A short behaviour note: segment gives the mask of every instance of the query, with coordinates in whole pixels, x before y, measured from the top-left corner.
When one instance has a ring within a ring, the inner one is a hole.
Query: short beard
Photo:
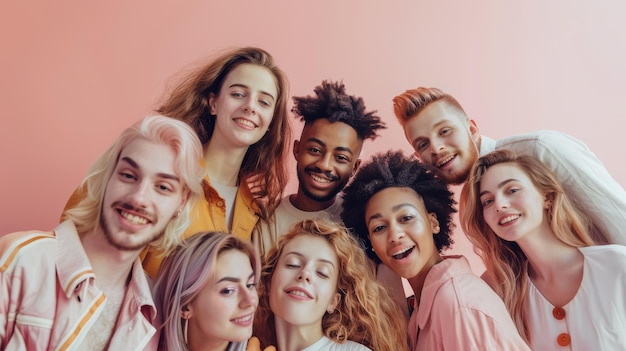
[[[113,247],[121,251],[137,251],[142,250],[149,244],[161,238],[165,234],[165,230],[155,235],[150,239],[145,240],[145,241],[132,246],[123,245],[115,241],[111,233],[111,231],[101,213],[100,218],[100,226],[105,237],[108,243]]]
[[[449,184],[454,185],[461,185],[465,183],[468,179],[471,172],[472,167],[479,157],[479,152],[476,144],[472,144],[472,147],[468,151],[467,158],[471,160],[467,167],[462,170],[456,174],[452,174],[448,176],[439,176],[443,179]]]
[[[349,179],[340,180],[337,184],[335,188],[327,194],[322,196],[317,195],[311,192],[304,186],[300,186],[299,188],[306,197],[314,201],[319,202],[324,202],[329,201],[335,198],[339,192],[340,193],[347,183]],[[297,175],[299,182],[299,184],[303,184],[302,176],[300,172],[298,172]]]

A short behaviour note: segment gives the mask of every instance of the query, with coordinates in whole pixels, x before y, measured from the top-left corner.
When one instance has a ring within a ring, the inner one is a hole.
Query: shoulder
[[[607,245],[595,245],[586,247],[578,248],[587,260],[597,260],[613,264],[620,261],[626,261],[626,246],[613,244]]]
[[[433,309],[439,309],[443,314],[452,313],[460,313],[465,314],[469,317],[473,314],[482,314],[496,319],[500,318],[505,307],[503,302],[493,290],[489,287],[485,281],[469,270],[460,270],[467,265],[466,260],[456,260],[454,264],[461,267],[456,269],[458,273],[442,284],[433,303]]]
[[[29,260],[34,259],[43,259],[42,254],[36,252],[55,252],[48,249],[56,243],[56,238],[53,232],[31,231],[25,231],[3,235],[0,239],[0,272],[4,272],[17,262],[25,255],[29,256]]]
[[[372,350],[363,345],[353,341],[349,340],[341,344],[334,342],[333,343],[329,350],[334,351],[370,351]]]
[[[533,132],[514,135],[497,140],[497,149],[505,149],[522,145],[551,145],[574,144],[583,146],[584,143],[570,135],[559,131],[549,130],[542,130]]]

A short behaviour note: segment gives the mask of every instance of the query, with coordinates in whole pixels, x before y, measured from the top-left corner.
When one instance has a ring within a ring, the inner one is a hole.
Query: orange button
[[[561,346],[567,346],[570,344],[571,340],[570,335],[566,333],[562,333],[558,335],[557,339],[557,343]]]
[[[553,315],[555,319],[560,320],[564,319],[566,314],[565,310],[561,307],[555,307],[553,310]]]

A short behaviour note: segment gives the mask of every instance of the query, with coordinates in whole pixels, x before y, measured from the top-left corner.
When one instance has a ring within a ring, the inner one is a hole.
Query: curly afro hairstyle
[[[452,220],[452,214],[456,212],[455,206],[456,202],[446,182],[436,176],[432,167],[422,163],[413,157],[405,157],[401,151],[389,151],[383,154],[377,154],[366,164],[361,166],[349,185],[344,189],[342,219],[346,227],[351,229],[361,242],[368,256],[377,263],[382,262],[372,250],[372,245],[369,239],[369,234],[365,219],[365,211],[369,199],[378,192],[390,187],[404,187],[413,189],[423,200],[427,212],[435,213],[441,229],[439,233],[434,236],[435,245],[440,253],[452,245],[451,231],[454,227]]]
[[[354,128],[360,139],[374,139],[378,136],[376,131],[387,128],[385,124],[380,117],[375,115],[376,111],[365,112],[365,106],[362,98],[346,94],[345,89],[345,85],[341,82],[331,82],[324,80],[321,85],[317,86],[314,90],[316,96],[297,97],[293,97],[294,103],[292,110],[296,117],[305,122],[305,125],[312,123],[318,119],[325,118],[332,122],[342,122],[347,124]]]

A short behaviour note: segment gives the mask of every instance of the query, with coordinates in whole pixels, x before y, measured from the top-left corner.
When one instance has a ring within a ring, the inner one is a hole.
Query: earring
[[[182,212],[183,209],[181,208],[180,207],[176,213],[175,212],[174,218],[178,218]]]
[[[434,233],[432,234],[438,234],[440,232],[440,228],[439,226],[435,226],[434,229]]]
[[[188,344],[188,325],[189,319],[184,319],[184,324],[183,328],[184,340],[185,344]]]

